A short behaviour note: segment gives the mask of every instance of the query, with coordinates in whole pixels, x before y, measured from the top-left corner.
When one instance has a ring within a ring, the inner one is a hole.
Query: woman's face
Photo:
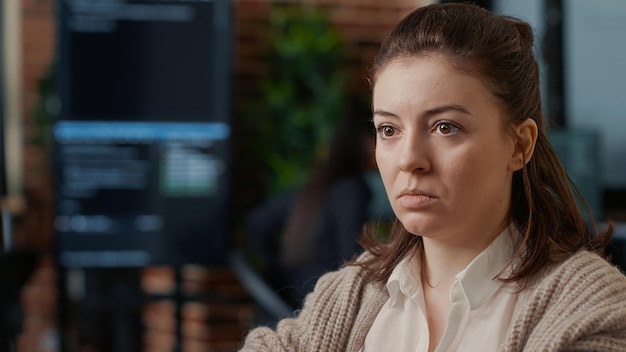
[[[503,228],[509,210],[512,175],[514,168],[515,141],[505,130],[502,116],[493,96],[479,79],[452,68],[442,56],[397,59],[391,62],[378,74],[373,91],[373,119],[377,131],[376,160],[391,204],[398,218],[409,232],[456,245],[466,245],[480,240],[491,241]]]

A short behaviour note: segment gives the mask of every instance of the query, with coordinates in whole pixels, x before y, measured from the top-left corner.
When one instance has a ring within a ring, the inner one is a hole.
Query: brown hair
[[[577,205],[574,194],[582,198],[567,176],[548,140],[541,103],[538,65],[533,52],[533,33],[529,24],[511,17],[496,16],[487,10],[474,5],[449,3],[430,5],[416,9],[401,21],[382,45],[371,70],[371,83],[375,84],[378,74],[394,59],[417,57],[431,53],[443,54],[456,69],[481,79],[496,98],[506,120],[505,125],[511,128],[531,117],[538,125],[538,136],[533,156],[524,167],[513,175],[511,204],[508,217],[522,235],[512,260],[519,259],[510,276],[501,279],[508,281],[522,281],[531,277],[547,265],[564,260],[569,254],[584,248],[602,255],[613,234],[613,224],[600,234],[592,219],[593,234],[589,234],[589,229]],[[360,244],[373,255],[357,264],[369,271],[375,281],[385,283],[395,266],[405,257],[423,249],[421,237],[409,233],[397,219],[387,240],[382,240],[371,230],[365,232]]]

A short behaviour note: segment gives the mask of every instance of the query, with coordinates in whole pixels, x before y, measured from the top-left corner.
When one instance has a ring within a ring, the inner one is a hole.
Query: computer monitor
[[[151,265],[186,264],[221,265],[226,263],[228,246],[229,198],[230,84],[232,37],[232,2],[224,0],[147,1],[115,0],[104,1],[82,0],[57,1],[58,37],[55,82],[56,108],[53,127],[55,178],[55,215],[53,224],[59,263],[66,267],[141,267]]]

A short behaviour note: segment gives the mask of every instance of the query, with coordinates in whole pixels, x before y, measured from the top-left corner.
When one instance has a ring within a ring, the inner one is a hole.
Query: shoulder
[[[596,254],[585,250],[581,250],[573,254],[560,263],[547,267],[536,279],[529,289],[536,294],[543,294],[557,297],[561,300],[571,302],[582,299],[596,301],[600,299],[604,300],[613,298],[618,300],[626,309],[626,276],[616,267],[603,258]]]
[[[243,351],[267,351],[318,350],[324,348],[335,351],[346,350],[348,346],[360,346],[369,326],[375,317],[379,308],[386,300],[385,292],[371,284],[364,270],[358,266],[348,265],[339,270],[330,272],[322,276],[317,282],[315,289],[307,295],[303,307],[296,316],[282,320],[274,331],[266,327],[257,328],[251,331],[246,338]]]
[[[338,270],[327,273],[320,277],[314,290],[306,297],[302,313],[306,313],[306,311],[326,312],[325,315],[334,317],[331,321],[337,319],[340,321],[349,317],[354,318],[359,311],[365,307],[369,308],[381,306],[388,297],[386,289],[372,282],[370,276],[362,267],[352,264],[348,264]],[[358,261],[370,255],[367,251],[359,256]]]
[[[626,276],[616,267],[603,258],[596,254],[585,250],[581,250],[573,254],[560,263],[550,266],[540,275],[539,280],[544,285],[555,285],[566,286],[574,280],[578,287],[581,283],[586,283],[592,286],[604,286],[626,288]]]
[[[316,285],[316,291],[320,290],[325,291],[332,287],[338,288],[342,287],[348,290],[354,290],[355,288],[359,288],[365,285],[369,284],[369,280],[364,269],[358,265],[348,264],[337,270],[329,272],[320,277]],[[371,255],[368,251],[360,254],[356,260],[358,262]]]
[[[319,279],[314,291],[305,300],[304,306],[300,317],[307,321],[306,326],[315,326],[315,329],[308,330],[313,340],[328,340],[341,341],[342,348],[335,350],[357,350],[356,346],[362,346],[368,331],[379,311],[389,297],[386,289],[378,284],[373,283],[366,270],[359,266],[350,264],[337,271],[327,273]],[[366,257],[370,254],[365,252],[357,260]],[[321,321],[312,317],[323,317]]]
[[[544,269],[520,294],[513,320],[511,339],[514,345],[523,344],[530,350],[543,350],[546,345],[556,346],[558,350],[583,346],[596,346],[592,350],[598,350],[596,343],[610,343],[626,349],[626,277],[615,267],[601,257],[588,251],[580,251],[571,255],[565,260]]]

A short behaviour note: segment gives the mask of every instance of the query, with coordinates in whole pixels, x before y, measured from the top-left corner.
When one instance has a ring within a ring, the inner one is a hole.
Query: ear
[[[509,169],[512,171],[516,171],[522,169],[525,164],[529,162],[533,155],[538,134],[538,128],[536,123],[532,118],[527,118],[525,121],[517,125],[513,126],[515,144],[514,151],[509,164]]]

